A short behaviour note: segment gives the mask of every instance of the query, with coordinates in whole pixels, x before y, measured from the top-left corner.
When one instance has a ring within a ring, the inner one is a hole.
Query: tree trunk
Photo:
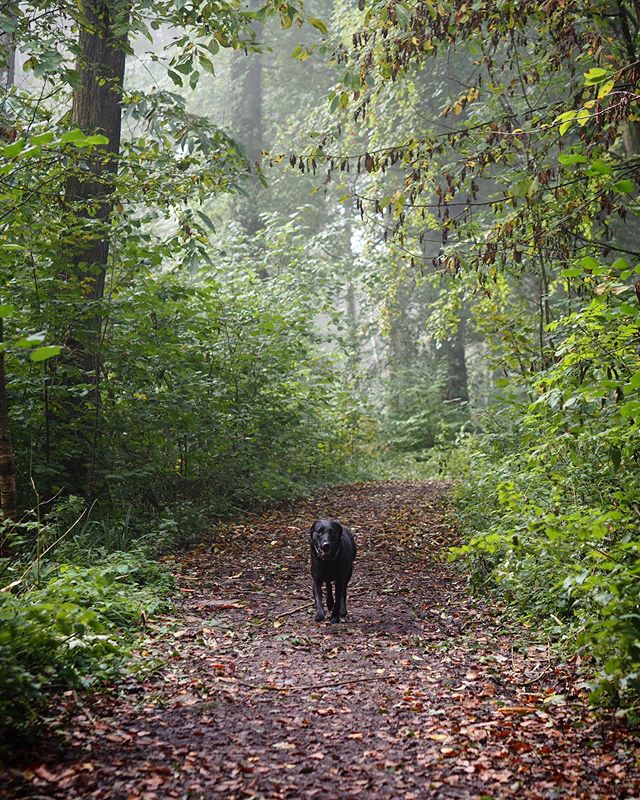
[[[66,383],[70,399],[65,410],[74,440],[66,466],[71,489],[85,493],[92,483],[100,420],[100,352],[103,317],[101,302],[103,298],[109,251],[109,223],[113,207],[113,193],[121,139],[121,100],[124,76],[129,10],[126,0],[85,0],[82,10],[84,18],[81,24],[77,67],[80,77],[78,88],[74,89],[71,118],[73,125],[87,134],[101,133],[109,139],[108,144],[95,150],[66,182],[66,200],[79,218],[87,220],[86,237],[80,239],[82,245],[71,255],[70,281],[80,290],[79,324],[66,344],[71,368]],[[75,384],[91,384],[92,389],[81,401],[73,400]]]
[[[0,33],[0,87],[6,91],[14,84],[15,76],[15,42],[12,34],[6,33]]]
[[[258,170],[264,144],[263,91],[263,67],[262,56],[259,52],[246,54],[240,51],[235,54],[232,62],[231,75],[234,96],[233,113],[233,125],[236,138],[242,143],[253,168]],[[236,209],[243,227],[250,242],[255,242],[256,235],[262,230],[263,226],[260,216],[261,209],[256,194],[261,185],[255,180],[250,189],[250,198],[238,198]],[[263,24],[257,21],[252,24],[256,39],[260,42],[263,32]],[[261,278],[265,279],[269,276],[264,266],[260,266],[257,271]],[[256,260],[260,259],[260,252],[256,247]]]
[[[103,133],[110,142],[88,161],[84,170],[71,176],[67,182],[66,191],[68,199],[79,203],[82,216],[106,224],[98,227],[95,232],[74,255],[74,262],[88,282],[87,299],[97,301],[103,297],[106,269],[109,251],[109,239],[106,229],[112,209],[112,195],[121,139],[121,99],[124,76],[128,6],[121,0],[88,0],[84,7],[87,25],[81,29],[79,37],[80,54],[77,66],[80,77],[79,87],[73,91],[72,123],[86,134]]]
[[[13,446],[9,415],[9,408],[6,384],[5,353],[2,347],[4,340],[3,318],[0,318],[0,510],[4,519],[15,521],[17,517],[16,472]],[[11,34],[0,34],[0,85],[4,91],[8,91],[14,83],[15,73],[15,45]],[[7,538],[1,538],[0,543],[0,555],[5,556],[9,554],[9,544]]]
[[[456,330],[451,338],[443,342],[438,352],[439,360],[444,364],[447,376],[444,400],[469,401],[465,345],[465,321],[461,318]]]
[[[9,417],[7,391],[6,386],[5,355],[4,350],[0,348],[0,506],[3,518],[10,520],[17,520],[16,473],[12,439]],[[6,555],[8,549],[6,541],[2,538],[0,546],[0,555]],[[4,341],[3,319],[0,318],[0,346]]]

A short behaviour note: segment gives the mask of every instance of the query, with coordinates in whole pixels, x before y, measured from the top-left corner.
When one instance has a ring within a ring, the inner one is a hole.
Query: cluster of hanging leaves
[[[443,81],[442,56],[456,58],[465,65],[467,87],[429,109],[442,123],[434,131],[357,153],[339,153],[341,128],[320,140],[306,155],[291,155],[291,166],[315,171],[318,160],[325,161],[328,180],[335,171],[363,176],[353,195],[360,215],[380,215],[386,232],[404,246],[413,241],[415,259],[419,260],[425,220],[434,212],[443,242],[435,265],[456,271],[464,259],[475,268],[521,264],[524,249],[535,250],[540,243],[567,259],[588,226],[601,222],[607,240],[616,217],[624,218],[639,165],[622,154],[610,152],[620,141],[624,127],[635,126],[637,69],[624,33],[636,13],[622,4],[620,14],[609,16],[606,9],[577,3],[424,3],[380,2],[367,5],[360,31],[352,35],[351,46],[337,45],[333,60],[345,70],[330,99],[330,110],[350,109],[355,121],[366,121],[367,111],[380,95],[413,76],[427,81],[429,69]],[[496,219],[489,242],[477,240],[474,222],[480,217]],[[556,218],[555,225],[540,223],[541,208]]]
[[[638,12],[632,3],[532,2],[361,2],[361,27],[336,46],[335,62],[344,71],[329,103],[360,148],[347,153],[339,131],[326,135],[310,154],[324,159],[328,172],[350,173],[351,196],[370,230],[416,265],[434,270],[464,287],[465,305],[493,366],[504,375],[496,386],[498,419],[468,453],[470,486],[463,500],[471,543],[467,549],[480,579],[496,583],[528,613],[550,613],[576,621],[585,644],[600,661],[601,683],[621,695],[638,690],[635,568],[640,491],[637,478],[640,374],[638,327],[640,300],[637,231],[640,130],[638,126]]]

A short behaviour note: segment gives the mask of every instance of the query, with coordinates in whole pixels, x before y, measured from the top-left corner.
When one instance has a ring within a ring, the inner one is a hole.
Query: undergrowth
[[[608,443],[594,439],[591,426],[548,440],[549,429],[531,412],[524,428],[516,411],[511,416],[503,409],[499,417],[485,417],[484,432],[467,438],[454,456],[462,481],[456,491],[457,517],[466,542],[453,553],[466,559],[472,584],[478,590],[496,593],[521,615],[533,620],[567,649],[581,652],[586,658],[592,700],[634,710],[640,696],[640,581],[638,521],[640,486],[632,448],[624,449],[621,461],[612,462]]]
[[[120,676],[130,661],[132,644],[144,618],[164,606],[173,581],[161,567],[140,553],[113,553],[94,566],[63,563],[41,565],[37,580],[25,582],[26,575],[15,585],[0,592],[0,728],[4,732],[32,727],[47,704],[51,692],[69,687],[88,688]]]

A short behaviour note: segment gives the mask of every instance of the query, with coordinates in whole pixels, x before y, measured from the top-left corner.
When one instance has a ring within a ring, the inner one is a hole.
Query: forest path
[[[148,655],[164,658],[162,669],[140,681],[128,681],[117,696],[98,696],[79,707],[71,703],[66,723],[73,734],[62,753],[46,755],[15,776],[7,797],[154,800],[161,798],[546,798],[640,798],[639,741],[619,723],[598,720],[586,707],[570,667],[549,660],[547,650],[516,625],[506,629],[487,606],[472,598],[444,555],[455,538],[446,520],[447,484],[434,482],[387,482],[342,486],[220,528],[214,538],[185,554],[179,576],[180,598],[172,613],[154,621]],[[314,623],[308,562],[308,527],[317,516],[334,516],[353,527],[360,548],[350,589],[349,616],[345,624]]]

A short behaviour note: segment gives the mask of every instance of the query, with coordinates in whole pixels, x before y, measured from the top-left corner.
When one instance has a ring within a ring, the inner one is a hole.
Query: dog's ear
[[[314,521],[310,529],[309,534],[310,538],[312,538],[317,526],[318,522],[317,520],[315,521]]]
[[[338,538],[342,538],[342,532],[343,528],[341,524],[337,520],[333,520],[331,524],[332,524],[332,530],[337,534]]]

